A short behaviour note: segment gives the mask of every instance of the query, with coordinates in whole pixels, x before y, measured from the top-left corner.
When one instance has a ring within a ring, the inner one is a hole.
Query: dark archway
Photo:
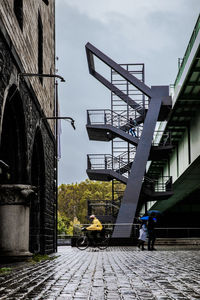
[[[37,187],[37,196],[31,204],[30,217],[30,251],[33,253],[39,253],[37,252],[44,253],[45,251],[45,241],[44,234],[45,220],[44,216],[45,204],[45,167],[44,152],[42,135],[40,129],[37,129],[36,132],[33,146],[31,166],[31,184]]]
[[[1,183],[21,183],[25,184],[28,181],[26,165],[27,167],[27,157],[26,155],[27,151],[26,132],[24,112],[22,101],[19,93],[16,86],[13,85],[9,90],[4,109],[2,118],[3,118],[1,134],[0,151],[0,159],[8,165],[9,169],[10,177],[4,176],[1,177]]]

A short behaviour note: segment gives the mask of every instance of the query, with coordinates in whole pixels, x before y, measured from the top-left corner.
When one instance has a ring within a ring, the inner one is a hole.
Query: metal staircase
[[[134,137],[133,136],[129,134],[129,130],[131,127],[131,125],[129,121],[126,117],[121,114],[117,114],[116,112],[106,109],[108,110],[88,110],[87,113],[87,123],[86,127],[90,140],[106,141],[110,141],[117,137],[118,137],[129,143],[133,144],[133,145],[137,146],[138,142],[138,138]],[[137,136],[139,137],[141,133],[141,129],[139,124],[137,127]]]
[[[168,153],[172,146],[166,143],[164,138],[159,139],[158,146],[152,143],[155,133],[156,123],[160,120],[164,120],[168,114],[171,104],[171,99],[168,86],[154,86],[150,88],[143,83],[142,80],[133,75],[134,71],[129,71],[129,65],[118,65],[108,57],[93,46],[88,43],[86,49],[90,74],[111,90],[112,94],[111,110],[91,110],[87,111],[87,124],[86,126],[90,140],[108,141],[112,141],[112,156],[103,154],[97,155],[88,155],[88,162],[87,173],[90,179],[99,180],[117,180],[127,185],[121,202],[113,234],[113,238],[128,238],[131,236],[132,226],[138,206],[144,194],[150,199],[169,198],[172,192],[169,178],[165,183],[160,178],[150,179],[150,183],[145,177],[146,167],[147,161],[154,157],[166,158]],[[95,64],[94,57],[99,59],[111,68],[111,81],[109,81],[95,70]],[[127,144],[127,150],[114,157],[113,153],[118,149],[113,145],[117,139]],[[137,122],[136,133],[137,137],[132,136],[128,130],[133,126],[130,123],[130,117]],[[157,189],[162,183],[162,191]],[[126,109],[122,109],[125,102]],[[135,88],[130,90],[129,85]],[[138,94],[141,100],[137,101]],[[128,224],[124,226],[120,226],[120,224]],[[122,84],[122,88],[118,87]]]
[[[127,185],[128,175],[130,171],[130,167],[128,167],[127,163],[123,161],[120,157],[113,157],[112,155],[106,154],[97,154],[95,155],[92,154],[88,155],[88,164],[87,171],[88,177],[92,180],[109,181],[113,179],[115,179]]]
[[[108,154],[91,154],[87,156],[88,161],[87,172],[88,176],[91,180],[108,181],[115,179],[124,184],[127,184],[131,170],[133,162],[128,163],[121,158],[121,156],[117,157],[113,157],[112,155]],[[150,178],[144,175],[142,183],[142,193],[148,196],[150,202],[152,199],[161,200],[167,199],[173,194],[172,189],[172,178],[169,176],[164,176],[157,178],[155,176]]]

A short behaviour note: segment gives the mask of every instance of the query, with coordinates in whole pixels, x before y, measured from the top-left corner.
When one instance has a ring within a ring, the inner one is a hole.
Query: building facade
[[[172,110],[166,123],[160,125],[160,129],[165,133],[169,132],[171,137],[171,141],[173,145],[173,150],[162,164],[156,164],[153,160],[149,168],[148,173],[156,172],[167,176],[171,176],[173,180],[173,195],[165,201],[155,201],[148,203],[148,208],[158,209],[164,213],[161,219],[163,226],[176,227],[184,227],[199,228],[199,222],[200,204],[199,200],[200,196],[200,137],[199,133],[200,127],[200,16],[199,16],[180,65],[178,73],[173,86],[172,103]]]
[[[46,119],[55,115],[55,82],[53,77],[38,77],[38,74],[55,74],[55,0],[2,0],[0,4],[0,72],[1,76],[0,85],[0,135],[1,185],[29,185],[34,187],[35,195],[30,204],[30,218],[29,251],[33,253],[50,253],[56,250],[56,238],[55,234],[56,218],[56,208],[55,163],[55,121]],[[27,76],[28,73],[35,74],[35,76]]]

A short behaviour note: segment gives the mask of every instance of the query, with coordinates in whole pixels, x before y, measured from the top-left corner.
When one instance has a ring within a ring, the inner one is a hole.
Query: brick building
[[[25,76],[20,73],[49,74],[55,74],[55,0],[1,0],[0,5],[0,72],[1,76],[0,85],[0,144],[1,178],[0,185],[5,184],[20,184],[36,186],[36,195],[30,205],[30,231],[29,250],[32,252],[50,253],[54,251],[56,246],[55,231],[56,222],[55,177],[55,142],[54,129],[55,121],[44,119],[55,115],[55,95],[54,91],[55,85],[55,78],[51,77]],[[9,166],[7,171],[3,170]]]

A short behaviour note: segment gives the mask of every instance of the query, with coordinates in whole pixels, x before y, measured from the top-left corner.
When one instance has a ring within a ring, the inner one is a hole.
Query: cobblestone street
[[[104,299],[111,300],[115,300],[122,299],[126,300],[137,299],[148,300],[157,299],[161,300],[174,299],[200,299],[200,250],[169,250],[172,248],[158,248],[158,251],[149,252],[147,251],[139,251],[134,247],[111,247],[103,251],[92,249],[81,251],[76,248],[72,248],[68,246],[59,247],[56,259],[35,264],[24,265],[5,276],[0,276],[0,299],[13,300],[25,299],[68,300],[68,299],[81,300],[85,299],[92,300]]]

